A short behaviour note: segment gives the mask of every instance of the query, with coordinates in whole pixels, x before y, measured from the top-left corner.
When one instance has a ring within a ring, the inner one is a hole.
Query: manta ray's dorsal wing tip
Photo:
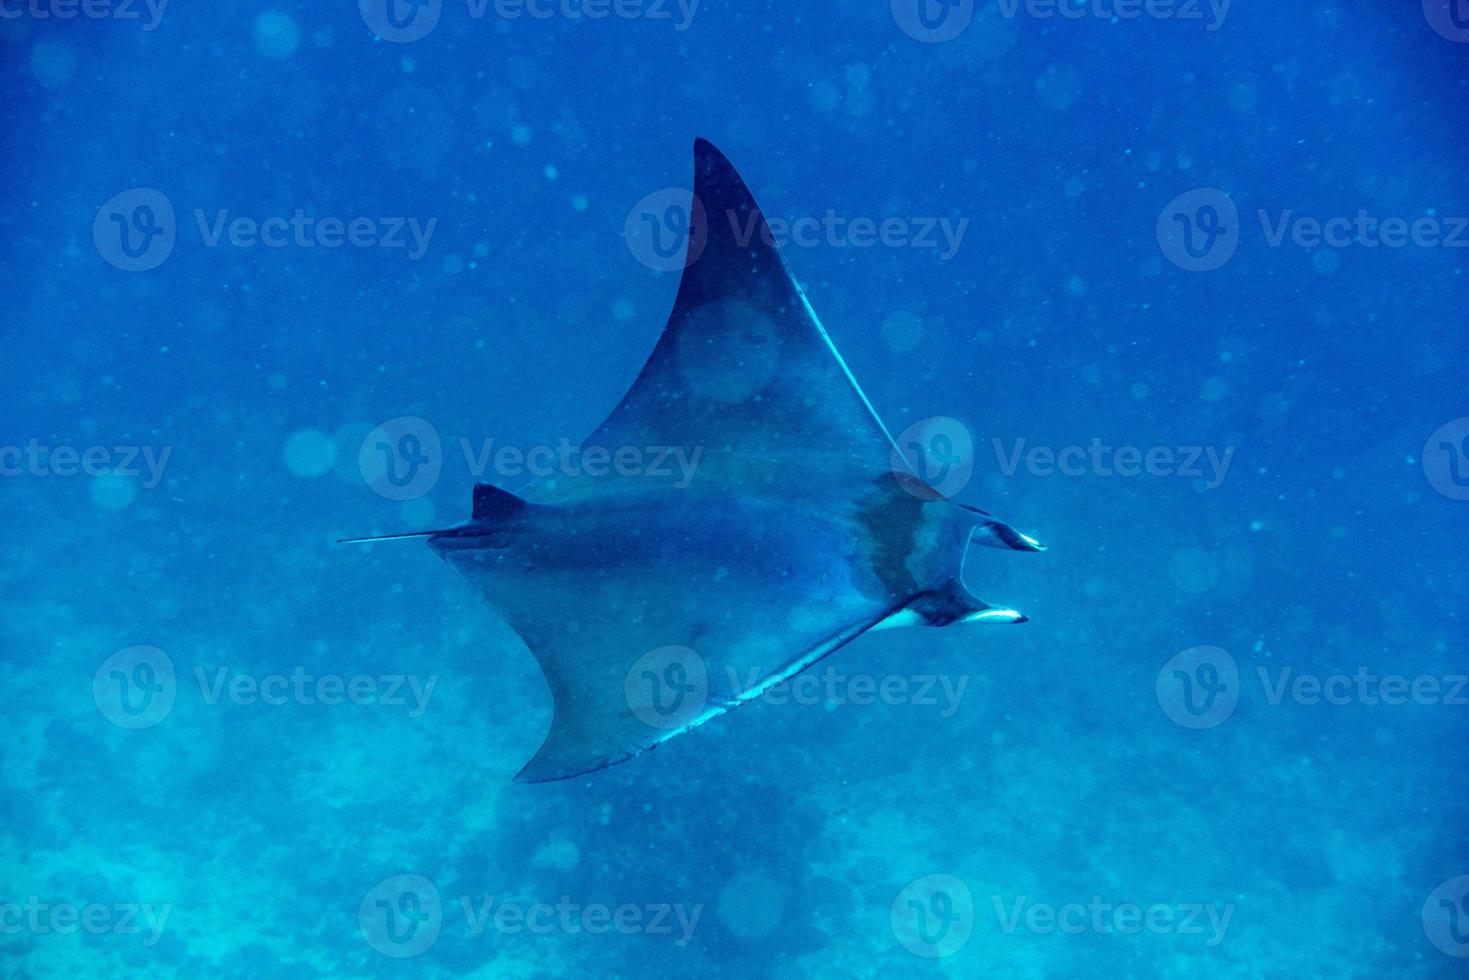
[[[610,448],[626,446],[673,447],[702,457],[693,478],[707,484],[742,478],[749,484],[759,475],[830,497],[862,493],[870,478],[909,463],[896,449],[891,435],[790,270],[750,189],[725,155],[702,136],[694,141],[694,184],[687,212],[686,251],[674,305],[657,344],[629,391],[583,445]],[[530,490],[531,500],[547,503],[582,491],[573,481]]]
[[[806,292],[778,246],[774,244],[761,210],[748,186],[725,154],[707,138],[697,137],[694,143],[696,182],[694,193],[697,200],[714,195],[714,188],[730,188],[732,196],[747,201],[755,214],[759,215],[758,237],[771,241],[771,248],[779,259],[780,268],[814,329],[889,445],[896,448],[896,443],[889,430],[842,355],[812,305]],[[705,218],[710,218],[706,209]]]

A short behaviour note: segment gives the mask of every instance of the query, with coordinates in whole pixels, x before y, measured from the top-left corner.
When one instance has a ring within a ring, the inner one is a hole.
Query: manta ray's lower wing
[[[517,778],[525,782],[566,778],[620,762],[729,710],[809,665],[907,606],[912,598],[871,573],[870,552],[878,546],[861,506],[818,510],[776,500],[672,493],[644,503],[625,496],[600,517],[581,507],[525,507],[526,547],[476,548],[474,538],[441,538],[435,544],[458,571],[520,635],[540,664],[555,705],[551,729],[540,750]],[[911,511],[924,504],[903,494]]]
[[[890,465],[891,438],[835,348],[787,266],[749,189],[722,153],[706,140],[695,144],[695,182],[689,218],[688,253],[676,301],[661,338],[631,389],[584,445],[613,450],[624,446],[677,448],[702,459],[695,477],[707,480],[778,478],[791,485],[842,484],[883,471]],[[563,479],[556,486],[528,489],[529,498],[549,501],[578,489]]]

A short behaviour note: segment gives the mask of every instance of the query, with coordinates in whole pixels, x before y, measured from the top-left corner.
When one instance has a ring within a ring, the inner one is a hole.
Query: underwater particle
[[[291,57],[299,47],[301,39],[301,32],[295,21],[283,12],[276,10],[267,10],[257,17],[253,29],[254,43],[260,54],[268,58],[280,60]]]
[[[1258,101],[1258,94],[1254,86],[1245,83],[1241,83],[1232,89],[1228,98],[1229,104],[1234,110],[1243,113],[1248,113],[1254,109]]]
[[[819,112],[829,112],[835,109],[840,103],[841,95],[836,86],[826,81],[819,81],[812,84],[810,91],[810,102],[813,110]]]
[[[580,857],[579,849],[573,841],[565,837],[558,835],[550,838],[537,849],[531,859],[532,866],[562,871],[570,871],[575,869],[579,863]]]
[[[511,140],[514,145],[519,146],[526,146],[531,142],[532,136],[531,130],[527,127],[523,125],[515,125],[511,131]]]
[[[586,212],[589,207],[589,199],[584,195],[575,195],[571,200],[571,204],[574,210],[578,212]]]
[[[1257,519],[1251,521],[1248,528],[1253,532],[1258,532],[1263,530],[1265,526],[1263,521]]]
[[[620,296],[612,305],[612,314],[614,319],[618,322],[628,322],[635,316],[635,308],[629,300]]]
[[[866,88],[871,78],[871,67],[861,62],[848,65],[845,71],[844,77],[850,89],[855,90]]]
[[[103,473],[93,479],[89,491],[93,503],[103,510],[114,511],[122,510],[134,502],[138,493],[138,485],[135,479],[115,473]]]
[[[1053,64],[1045,69],[1036,81],[1036,89],[1041,101],[1049,108],[1060,111],[1068,110],[1079,100],[1083,86],[1081,73],[1071,65]]]
[[[875,104],[875,98],[870,90],[862,89],[850,93],[847,98],[846,106],[848,114],[853,117],[862,117],[870,114]]]
[[[1318,274],[1329,275],[1337,271],[1340,265],[1339,253],[1335,250],[1329,249],[1323,249],[1315,253],[1312,259],[1313,268]]]
[[[721,922],[735,936],[745,939],[759,939],[771,933],[780,922],[784,912],[785,899],[781,885],[764,871],[743,871],[730,879],[720,891],[717,913]]]
[[[1217,584],[1220,576],[1218,558],[1212,554],[1199,548],[1184,548],[1175,553],[1169,561],[1169,577],[1180,591],[1188,594],[1199,595],[1207,592]]]
[[[48,41],[39,41],[33,46],[29,63],[30,72],[39,84],[48,89],[59,88],[68,83],[74,75],[76,64],[76,53],[68,46]]]
[[[318,429],[302,429],[292,434],[286,441],[283,454],[287,468],[293,475],[310,478],[318,477],[332,470],[336,459],[335,445],[328,435]]]
[[[1086,295],[1087,291],[1085,280],[1077,276],[1072,276],[1066,282],[1065,289],[1068,294],[1074,297],[1082,297]]]
[[[543,173],[546,179],[553,182],[559,178],[560,174],[559,170],[555,165],[547,164],[543,169]]]
[[[445,256],[441,264],[443,270],[446,274],[455,275],[462,272],[465,264],[463,258],[456,253],[452,253]]]
[[[886,317],[882,325],[882,333],[885,343],[893,350],[899,353],[905,353],[914,349],[921,343],[924,331],[922,322],[916,313],[905,310],[899,310],[891,313]]]
[[[1201,390],[1201,397],[1208,402],[1218,402],[1224,398],[1228,390],[1228,384],[1224,379],[1217,377],[1209,377],[1203,384]]]
[[[1132,384],[1129,390],[1131,397],[1136,400],[1142,400],[1148,397],[1151,391],[1150,387],[1147,383],[1139,381]]]

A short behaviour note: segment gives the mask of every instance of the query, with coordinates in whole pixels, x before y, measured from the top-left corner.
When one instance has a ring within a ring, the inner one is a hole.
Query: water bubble
[[[93,503],[101,509],[109,511],[119,511],[131,505],[138,495],[138,482],[134,478],[114,473],[105,473],[93,478],[89,491]]]
[[[288,58],[294,54],[300,45],[301,35],[300,29],[293,19],[284,13],[277,10],[267,10],[258,16],[254,25],[254,40],[257,50],[265,57],[279,60]]]
[[[328,434],[316,429],[303,429],[292,434],[285,443],[284,458],[288,469],[293,475],[310,478],[318,477],[332,470],[336,455],[335,446]]]

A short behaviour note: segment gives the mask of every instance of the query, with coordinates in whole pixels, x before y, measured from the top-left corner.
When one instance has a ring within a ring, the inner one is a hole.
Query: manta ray
[[[420,534],[522,639],[538,661],[554,701],[551,731],[515,780],[539,783],[579,776],[632,758],[762,694],[868,631],[897,626],[1025,622],[1020,612],[978,600],[961,581],[970,544],[1023,551],[1044,551],[1037,541],[983,511],[945,498],[897,447],[786,264],[748,187],[723,154],[702,138],[694,146],[695,181],[686,225],[688,250],[673,310],[651,355],[624,398],[580,448],[581,461],[514,493],[483,483],[474,489],[470,520],[456,527]],[[690,475],[609,465],[627,447],[677,449],[698,462]]]

